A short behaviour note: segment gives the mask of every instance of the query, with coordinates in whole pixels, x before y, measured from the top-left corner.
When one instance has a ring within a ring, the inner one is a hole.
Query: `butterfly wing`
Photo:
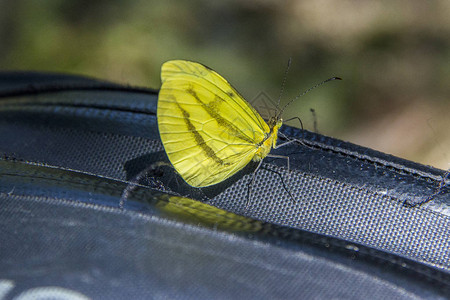
[[[174,167],[187,183],[195,187],[203,187],[218,183],[235,174],[251,161],[257,151],[258,145],[270,131],[269,127],[254,108],[221,76],[212,70],[198,63],[180,60],[174,60],[163,64],[161,73],[162,85],[159,93],[157,113],[159,131],[162,142],[169,159]]]

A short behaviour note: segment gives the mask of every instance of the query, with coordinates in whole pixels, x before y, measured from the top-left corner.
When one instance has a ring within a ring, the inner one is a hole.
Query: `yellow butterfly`
[[[159,92],[157,112],[157,120],[161,140],[170,161],[176,170],[187,183],[194,187],[205,187],[219,183],[232,176],[242,169],[251,161],[261,162],[268,155],[272,148],[277,148],[278,129],[282,126],[281,110],[266,123],[260,115],[223,77],[211,69],[199,63],[181,60],[172,60],[163,64],[161,72],[162,85]]]
[[[282,124],[282,119],[277,116],[270,119],[268,125],[255,109],[219,74],[203,65],[194,62],[179,60],[173,60],[163,64],[161,74],[162,84],[159,94],[157,112],[157,117],[160,136],[164,147],[170,161],[176,170],[189,185],[196,187],[205,187],[219,183],[233,175],[243,168],[251,161],[260,161],[269,154],[272,147],[276,147],[278,130]]]

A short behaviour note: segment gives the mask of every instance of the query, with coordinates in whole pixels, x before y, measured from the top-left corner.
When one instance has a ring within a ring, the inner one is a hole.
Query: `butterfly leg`
[[[299,121],[301,130],[304,130],[303,124],[300,118],[298,117],[293,117],[284,121],[285,123],[296,119]]]
[[[305,145],[301,140],[297,139],[289,139],[288,141],[275,146],[274,149],[277,149],[293,143],[296,142],[302,145]],[[288,139],[287,137],[280,133],[279,134]]]
[[[267,169],[275,173],[279,176],[284,188],[287,192],[291,198],[292,200],[296,201],[292,194],[290,190],[286,185],[284,180],[282,176],[279,172],[273,170]],[[289,174],[290,168],[290,160],[288,156],[276,155],[268,154],[267,157],[278,158],[282,158],[287,160],[287,171]],[[289,143],[294,141],[296,140],[291,140],[293,141],[286,142]],[[282,145],[284,145],[283,143]]]
[[[261,168],[263,160],[261,160],[256,168],[253,172],[252,177],[248,184],[247,191],[247,199],[245,205],[245,210],[247,210],[250,200],[251,190],[251,186],[253,186],[255,180],[256,174],[257,171]]]
[[[285,182],[282,175],[277,171],[273,170],[269,168],[267,168],[261,167],[264,168],[264,169],[274,173],[280,177],[280,180],[285,190],[289,195],[292,201],[293,200],[295,203],[296,201],[290,190],[285,183]]]
[[[284,156],[278,155],[268,154],[267,157],[279,158],[283,158],[287,160],[287,165],[288,173],[290,168],[290,164],[289,157],[288,156]],[[299,140],[297,140],[293,139],[281,144],[274,147],[274,149],[280,148],[282,147],[293,143],[296,142],[303,143]]]

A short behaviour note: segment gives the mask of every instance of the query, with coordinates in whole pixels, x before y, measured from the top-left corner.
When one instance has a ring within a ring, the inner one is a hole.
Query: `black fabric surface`
[[[0,205],[0,293],[7,290],[6,297],[35,292],[71,293],[73,297],[123,298],[131,295],[138,298],[212,298],[362,298],[368,295],[372,298],[445,298],[450,290],[450,247],[449,230],[450,200],[448,184],[432,201],[420,206],[410,207],[432,195],[442,181],[443,171],[313,133],[283,126],[281,131],[288,136],[302,139],[305,145],[295,144],[271,152],[291,157],[288,173],[285,160],[268,158],[258,173],[250,194],[249,207],[245,207],[253,164],[222,184],[204,189],[190,188],[170,167],[159,139],[156,120],[157,93],[151,89],[133,88],[75,76],[33,73],[0,73]],[[125,190],[127,197],[122,210],[118,206]],[[224,210],[216,210],[208,205],[179,196],[196,199]]]

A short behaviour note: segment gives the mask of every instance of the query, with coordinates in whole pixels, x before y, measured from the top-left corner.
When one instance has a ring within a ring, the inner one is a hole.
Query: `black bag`
[[[81,77],[53,74],[0,72],[0,223],[0,295],[10,299],[19,295],[91,298],[332,298],[446,298],[450,290],[450,201],[448,181],[445,172],[321,135],[285,126],[281,130],[285,135],[303,140],[304,145],[294,144],[275,150],[271,153],[290,156],[290,170],[288,174],[285,160],[266,158],[248,194],[254,163],[219,185],[202,189],[190,188],[171,168],[159,139],[156,118],[157,91],[118,85]]]

